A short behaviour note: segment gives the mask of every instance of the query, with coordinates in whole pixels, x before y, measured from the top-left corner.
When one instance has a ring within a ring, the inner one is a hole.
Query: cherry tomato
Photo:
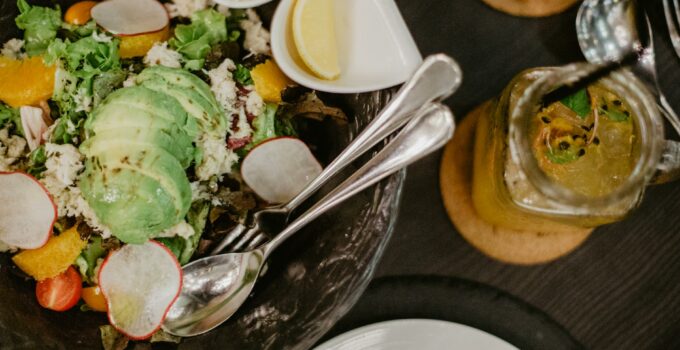
[[[36,293],[37,299],[40,305],[45,308],[56,311],[65,311],[70,309],[76,305],[81,297],[82,281],[80,274],[71,266],[67,271],[55,277],[38,282],[36,289]]]
[[[82,288],[82,298],[84,301],[92,310],[100,312],[107,312],[108,308],[107,302],[103,294],[98,286],[93,287]]]
[[[91,9],[98,3],[94,1],[81,1],[71,6],[67,11],[64,16],[64,21],[70,24],[79,25],[83,25],[87,23],[91,18]]]

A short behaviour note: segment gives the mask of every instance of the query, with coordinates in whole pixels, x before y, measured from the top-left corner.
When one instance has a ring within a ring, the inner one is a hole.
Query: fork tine
[[[673,2],[672,4],[670,0],[663,0],[664,11],[665,15],[670,37],[676,54],[680,58],[680,32],[678,28],[678,21],[680,21],[680,0],[672,0]]]
[[[247,249],[249,250],[257,248],[264,243],[269,240],[268,236],[264,234],[261,234],[257,236],[248,244]]]
[[[232,251],[238,251],[242,249],[247,246],[249,242],[250,242],[255,238],[257,238],[260,234],[259,230],[251,230],[253,229],[246,231],[245,234],[240,237],[238,241],[231,245],[229,250]]]

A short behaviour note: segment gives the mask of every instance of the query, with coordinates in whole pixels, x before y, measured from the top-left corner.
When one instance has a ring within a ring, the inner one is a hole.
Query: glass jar
[[[474,205],[479,217],[492,224],[509,229],[553,232],[572,227],[593,227],[621,220],[640,203],[647,184],[662,179],[668,180],[677,176],[680,162],[680,148],[676,142],[664,140],[663,122],[653,96],[633,74],[626,70],[616,71],[594,83],[605,88],[620,98],[630,111],[633,129],[630,174],[617,180],[617,185],[609,192],[596,195],[587,195],[559,183],[540,166],[531,127],[544,104],[543,98],[561,86],[568,85],[591,73],[598,66],[582,63],[560,67],[530,69],[521,73],[513,79],[503,92],[480,116],[477,124],[475,144],[472,195]],[[597,176],[597,168],[587,176]],[[608,180],[604,177],[597,180]]]

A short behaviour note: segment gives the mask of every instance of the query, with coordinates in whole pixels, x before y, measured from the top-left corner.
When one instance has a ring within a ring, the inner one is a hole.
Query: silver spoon
[[[228,319],[239,309],[251,292],[265,262],[272,252],[295,233],[325,212],[365,189],[443,146],[453,135],[455,124],[451,111],[446,107],[439,104],[431,104],[419,113],[384,149],[346,180],[293,222],[277,236],[266,244],[250,252],[225,254],[204,258],[184,266],[183,286],[180,296],[171,308],[163,325],[163,329],[170,334],[185,337],[194,336],[210,331]]]
[[[462,72],[460,66],[451,58],[443,54],[438,54],[427,57],[409,81],[402,87],[393,99],[331,164],[326,167],[321,174],[310,183],[297,195],[287,203],[266,208],[258,211],[253,214],[249,224],[239,224],[229,232],[211,254],[220,254],[229,244],[235,252],[239,250],[248,243],[252,246],[260,240],[264,240],[262,231],[271,231],[284,226],[288,221],[290,213],[306,200],[344,168],[378,143],[406,124],[417,111],[433,101],[440,101],[450,96],[460,87],[462,80]]]
[[[634,0],[585,0],[579,9],[576,21],[576,28],[579,44],[584,55],[589,62],[599,64],[621,61],[632,53],[637,53],[639,57],[636,62],[631,68],[638,77],[657,98],[660,110],[679,134],[680,132],[680,120],[661,91],[657,79],[652,30],[646,15],[639,16],[638,9]],[[646,26],[639,28],[638,24],[643,21]]]

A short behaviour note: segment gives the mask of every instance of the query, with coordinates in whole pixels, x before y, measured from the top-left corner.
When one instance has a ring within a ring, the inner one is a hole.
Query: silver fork
[[[676,53],[680,58],[680,28],[679,30],[680,22],[680,0],[664,0],[663,3],[666,20],[671,40]]]
[[[226,250],[236,252],[254,248],[270,239],[267,233],[276,232],[285,226],[289,219],[290,213],[312,195],[337,173],[381,141],[393,133],[408,122],[413,116],[431,112],[433,106],[431,102],[443,100],[455,92],[462,82],[462,72],[458,64],[451,58],[442,54],[436,54],[428,57],[408,82],[403,86],[392,100],[332,163],[300,193],[287,203],[266,208],[255,212],[247,224],[239,224],[231,231],[210,254],[218,254]]]

